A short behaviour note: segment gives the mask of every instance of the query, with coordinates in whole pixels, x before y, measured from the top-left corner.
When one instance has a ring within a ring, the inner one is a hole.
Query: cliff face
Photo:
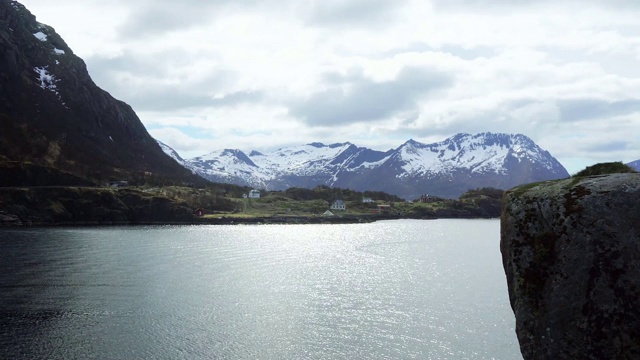
[[[156,142],[148,133],[131,107],[95,85],[88,73],[84,61],[77,57],[52,27],[37,22],[35,17],[19,2],[8,0],[0,0],[0,154],[12,161],[31,161],[42,165],[51,166],[88,178],[98,180],[130,178],[132,174],[144,172],[186,181],[199,181],[189,172],[165,155]]]
[[[513,189],[505,193],[501,225],[501,250],[508,283],[510,300],[516,319],[516,330],[524,359],[640,359],[640,174],[614,174],[609,175],[575,178],[522,186]]]

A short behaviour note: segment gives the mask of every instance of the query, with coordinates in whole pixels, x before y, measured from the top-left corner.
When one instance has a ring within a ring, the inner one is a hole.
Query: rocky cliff
[[[35,17],[18,1],[0,0],[0,155],[11,161],[29,161],[42,165],[51,166],[94,181],[129,179],[142,173],[151,173],[185,182],[202,181],[164,154],[154,139],[150,136],[137,116],[129,105],[113,98],[110,94],[95,85],[88,73],[84,61],[77,57],[52,27],[37,22]]]
[[[508,284],[510,300],[516,319],[516,330],[524,359],[640,359],[640,241],[640,174],[613,174],[568,179],[521,186],[506,192],[504,199],[501,227],[501,251]]]

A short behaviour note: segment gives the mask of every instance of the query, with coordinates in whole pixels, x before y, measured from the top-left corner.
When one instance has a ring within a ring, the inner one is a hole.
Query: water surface
[[[0,230],[0,358],[95,359],[467,359],[521,359],[500,258],[498,220],[399,220],[352,225],[169,226],[153,227],[56,228]]]

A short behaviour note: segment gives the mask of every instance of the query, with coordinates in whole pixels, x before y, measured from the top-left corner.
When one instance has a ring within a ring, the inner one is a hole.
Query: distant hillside
[[[55,167],[72,174],[98,182],[114,179],[128,179],[145,174],[177,182],[204,182],[166,155],[146,130],[130,106],[116,99],[95,85],[88,73],[84,61],[77,57],[52,27],[37,22],[35,17],[22,5],[16,1],[0,0],[0,155],[11,161],[30,161],[36,164]]]
[[[631,162],[627,164],[629,166],[635,169],[635,170],[640,172],[640,160],[636,160],[636,161]]]
[[[291,187],[311,188],[321,185],[359,190],[382,191],[408,199],[414,199],[426,194],[449,198],[456,198],[470,189],[489,187],[507,189],[524,183],[569,177],[566,169],[548,152],[542,149],[529,138],[520,134],[505,134],[482,133],[478,134],[458,134],[439,143],[425,144],[410,140],[395,149],[383,152],[356,146],[348,142],[328,145],[317,143],[283,148],[271,153],[252,151],[248,154],[238,149],[224,149],[190,159],[183,159],[169,147],[163,144],[163,149],[186,167],[212,181],[226,182],[270,190],[281,190]]]

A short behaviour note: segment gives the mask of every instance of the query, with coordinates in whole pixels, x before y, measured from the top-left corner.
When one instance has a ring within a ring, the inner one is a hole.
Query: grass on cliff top
[[[620,173],[638,173],[633,168],[621,162],[608,162],[606,163],[599,163],[588,167],[571,176],[572,180],[563,186],[563,188],[571,188],[581,181],[582,177],[601,175]],[[553,180],[537,182],[521,185],[509,190],[509,193],[512,193],[518,196],[537,186],[542,184],[565,180],[567,179],[560,179],[556,180]]]
[[[608,162],[606,163],[600,163],[590,166],[589,166],[584,169],[573,175],[573,177],[580,177],[589,176],[610,174],[619,173],[638,173],[634,169],[627,165],[620,162]]]

